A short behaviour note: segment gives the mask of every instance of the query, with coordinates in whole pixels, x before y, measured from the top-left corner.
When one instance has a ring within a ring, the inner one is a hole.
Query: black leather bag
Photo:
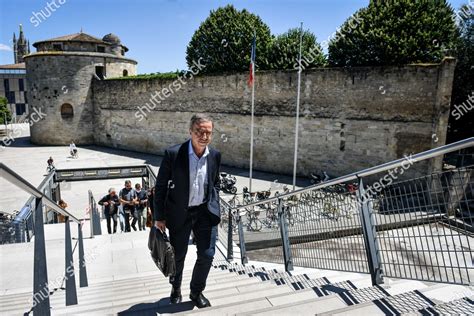
[[[163,273],[165,277],[174,276],[176,271],[175,260],[175,256],[174,249],[170,242],[168,237],[165,232],[163,232],[154,226],[152,226],[150,231],[148,243],[148,247],[152,258],[159,270]]]

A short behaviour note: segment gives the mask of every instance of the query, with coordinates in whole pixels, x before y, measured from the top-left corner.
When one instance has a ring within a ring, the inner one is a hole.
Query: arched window
[[[128,76],[128,70],[124,69],[123,71],[123,75],[124,77]]]
[[[61,117],[64,119],[72,119],[74,115],[74,111],[72,105],[67,103],[63,103],[61,107]]]

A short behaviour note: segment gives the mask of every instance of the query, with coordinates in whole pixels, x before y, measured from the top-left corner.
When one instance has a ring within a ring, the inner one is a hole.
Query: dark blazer
[[[156,182],[154,201],[154,220],[166,220],[166,226],[171,230],[178,229],[183,226],[186,216],[189,200],[189,156],[188,152],[190,139],[182,144],[175,145],[165,150],[164,156],[159,171]],[[219,198],[220,180],[219,173],[221,158],[220,152],[208,146],[209,152],[207,159],[208,190],[207,195],[207,207],[211,217],[211,221],[213,225],[217,225],[220,221],[220,205]]]
[[[117,214],[120,203],[118,196],[116,194],[113,198],[109,195],[111,194],[107,194],[97,203],[102,206],[104,205],[104,202],[114,202],[115,206],[113,210],[114,210],[112,215]],[[110,204],[105,206],[104,207],[104,214],[105,216],[110,215],[109,212],[110,208]]]

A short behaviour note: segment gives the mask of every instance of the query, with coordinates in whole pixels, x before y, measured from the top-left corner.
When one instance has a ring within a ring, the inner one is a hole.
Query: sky
[[[252,0],[230,1],[192,0],[0,0],[0,64],[13,64],[12,40],[14,31],[18,38],[19,24],[23,25],[24,32],[30,43],[79,32],[82,28],[83,32],[100,38],[109,33],[115,33],[130,50],[125,56],[134,59],[138,62],[138,73],[164,72],[187,68],[185,58],[186,48],[193,34],[211,11],[231,3],[238,9],[245,9],[259,16],[270,28],[272,34],[277,35],[285,32],[291,28],[298,27],[302,21],[305,28],[313,32],[319,42],[328,39],[345,20],[360,8],[367,6],[369,0]],[[449,0],[452,7],[456,9],[469,0]],[[44,19],[37,14],[42,11],[50,16]],[[48,2],[54,11],[48,10]],[[31,46],[31,51],[36,50]]]

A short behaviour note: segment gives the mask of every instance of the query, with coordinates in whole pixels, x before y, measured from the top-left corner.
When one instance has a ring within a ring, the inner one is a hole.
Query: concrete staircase
[[[384,286],[371,286],[370,275],[354,273],[296,267],[291,273],[285,273],[282,265],[260,262],[251,262],[244,266],[236,262],[229,263],[225,261],[219,244],[205,293],[213,306],[199,311],[189,300],[189,284],[196,255],[195,246],[189,245],[183,281],[183,304],[169,305],[170,286],[167,279],[162,276],[152,262],[147,247],[148,231],[122,234],[97,236],[92,239],[85,239],[85,248],[89,286],[78,289],[78,305],[65,306],[65,290],[58,289],[50,297],[52,315],[147,315],[168,314],[239,315],[308,315],[321,314],[380,315],[403,314],[423,315],[452,314],[470,314],[474,308],[474,289],[465,286],[430,283],[411,280],[386,279]],[[29,311],[32,306],[33,254],[32,244],[0,245],[1,282],[0,289],[0,315],[18,315]],[[45,226],[49,281],[53,282],[64,274],[64,242],[63,238],[64,224]],[[72,234],[76,236],[73,225]],[[77,263],[77,252],[74,257]]]

